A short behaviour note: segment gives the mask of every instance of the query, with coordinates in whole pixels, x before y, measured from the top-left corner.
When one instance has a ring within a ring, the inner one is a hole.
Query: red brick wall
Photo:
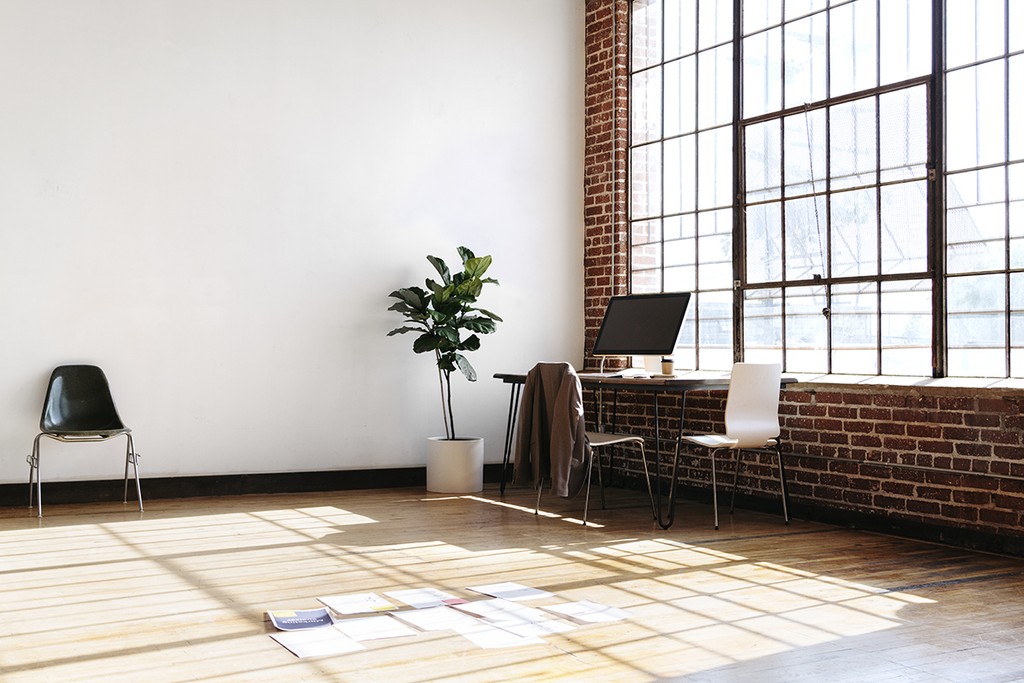
[[[628,0],[587,0],[586,9],[584,220],[585,232],[584,254],[586,350],[592,347],[608,299],[614,294],[626,294],[628,277],[626,209],[626,155],[628,124],[627,96],[628,76]]]
[[[782,394],[782,440],[794,516],[844,522],[965,545],[1024,554],[1024,391],[1015,390],[819,384],[793,384]],[[627,185],[627,89],[628,0],[587,0],[586,9],[585,307],[587,350],[591,348],[608,296],[628,291]],[[747,459],[739,490],[748,505],[777,511],[778,482],[775,460],[766,454]],[[724,392],[698,392],[687,397],[686,427],[694,431],[723,430]],[[708,461],[703,453],[686,452],[680,480],[685,495],[710,499]],[[644,435],[654,436],[649,397],[640,396],[631,403],[620,397],[619,424]],[[678,429],[678,403],[664,399],[661,406],[663,435]],[[662,442],[661,471],[666,474],[671,461],[671,442]],[[618,465],[635,479],[643,475],[638,461]],[[731,464],[727,464],[719,483],[731,484]]]

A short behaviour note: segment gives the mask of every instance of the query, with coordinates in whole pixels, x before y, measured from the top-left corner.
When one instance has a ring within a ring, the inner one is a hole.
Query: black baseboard
[[[424,467],[405,468],[224,475],[142,478],[143,500],[253,494],[290,493],[386,488],[423,487],[426,479]],[[122,501],[124,489],[122,480],[92,480],[71,482],[42,482],[42,496],[44,504],[65,504]],[[28,506],[28,482],[21,484],[0,484],[0,507]],[[495,464],[484,466],[484,482],[499,482],[501,466]],[[129,482],[129,502],[135,500],[134,482]]]

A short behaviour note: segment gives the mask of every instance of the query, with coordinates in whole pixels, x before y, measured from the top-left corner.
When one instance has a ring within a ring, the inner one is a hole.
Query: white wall
[[[471,358],[482,379],[473,385],[457,377],[457,428],[487,438],[487,461],[500,462],[508,394],[493,372],[525,370],[536,360],[582,358],[583,0],[39,0],[0,1],[0,483],[24,482],[48,374],[58,363],[91,362],[106,369],[122,416],[135,432],[145,477],[421,466],[424,436],[443,433],[433,359],[411,353],[412,336],[385,337],[402,319],[387,310],[389,292],[431,275],[427,252],[457,263],[457,244],[495,257],[492,275],[502,282],[480,302],[506,319]],[[72,447],[44,442],[44,481],[119,477],[123,466],[123,443]]]

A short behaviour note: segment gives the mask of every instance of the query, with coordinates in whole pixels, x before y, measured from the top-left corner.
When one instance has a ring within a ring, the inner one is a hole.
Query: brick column
[[[614,294],[625,294],[628,290],[628,232],[627,217],[628,71],[629,0],[586,0],[585,35],[586,59],[585,114],[584,211],[585,240],[584,249],[585,346],[589,355],[608,299]]]

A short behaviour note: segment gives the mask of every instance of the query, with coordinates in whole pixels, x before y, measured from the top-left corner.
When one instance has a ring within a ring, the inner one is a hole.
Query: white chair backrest
[[[779,436],[780,430],[778,410],[781,374],[781,364],[735,363],[732,370],[725,412],[726,436],[738,440],[737,448],[759,448],[765,446],[768,441]]]

